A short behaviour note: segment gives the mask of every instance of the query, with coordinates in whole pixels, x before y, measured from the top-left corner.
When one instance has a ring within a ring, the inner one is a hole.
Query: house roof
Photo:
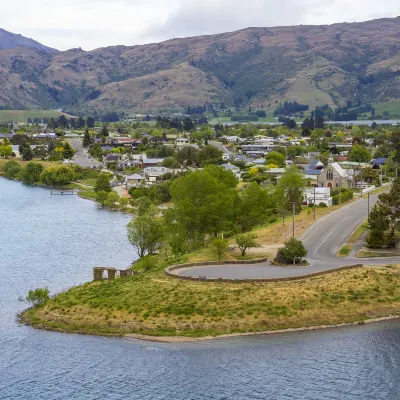
[[[266,172],[270,173],[281,174],[285,173],[285,168],[271,168]]]
[[[346,177],[347,175],[345,170],[341,167],[339,163],[335,162],[330,164],[329,165],[342,177]]]
[[[133,174],[126,177],[128,178],[126,179],[131,180],[144,180],[144,177],[139,174]]]
[[[119,155],[109,155],[104,158],[108,161],[119,161],[120,157]]]
[[[317,169],[308,169],[304,170],[304,172],[306,175],[320,175],[322,171],[323,170]]]
[[[227,170],[231,170],[231,171],[235,170],[239,170],[240,168],[230,163],[226,163],[221,165],[219,165],[223,168]]]
[[[314,159],[309,166],[309,169],[316,169],[316,167],[323,167],[324,165],[320,160],[316,159]]]
[[[387,159],[388,158],[376,158],[378,159],[373,159],[371,162],[371,164],[384,165],[386,163]]]

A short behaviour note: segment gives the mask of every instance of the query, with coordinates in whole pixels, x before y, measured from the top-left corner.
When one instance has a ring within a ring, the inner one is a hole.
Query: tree
[[[109,136],[109,133],[106,125],[103,125],[100,132],[102,136],[107,137]]]
[[[94,118],[92,117],[87,117],[86,122],[86,126],[89,128],[94,128],[95,124]]]
[[[172,221],[176,223],[185,234],[188,240],[199,240],[204,234],[211,234],[216,235],[232,226],[234,219],[234,206],[237,199],[237,195],[235,189],[227,186],[224,182],[219,180],[211,175],[206,169],[202,171],[198,170],[190,173],[177,179],[171,184],[170,191],[175,208],[168,210]]]
[[[293,202],[295,205],[295,210],[297,214],[301,211],[301,207],[303,200],[303,195],[302,193],[306,183],[303,174],[298,170],[296,166],[291,166],[293,167],[288,168],[279,180],[275,192],[274,197],[277,202],[280,209],[285,209],[292,212],[293,206]]]
[[[91,143],[91,139],[88,129],[86,129],[84,134],[82,143],[85,148],[89,147]]]
[[[40,180],[49,185],[59,186],[67,184],[74,180],[75,176],[75,171],[71,167],[64,165],[56,165],[46,169],[41,173]]]
[[[167,168],[180,168],[181,165],[180,164],[178,160],[177,160],[173,157],[166,157],[161,165]]]
[[[21,169],[20,175],[22,180],[27,183],[35,183],[39,181],[40,179],[41,174],[43,171],[43,165],[37,162],[32,161],[27,163],[25,167]]]
[[[251,247],[257,247],[258,245],[256,241],[256,235],[249,233],[245,234],[237,235],[235,239],[238,246],[241,252],[241,256],[245,256],[246,250]]]
[[[379,201],[373,208],[369,215],[369,232],[366,240],[368,247],[373,248],[379,248],[385,246],[385,230],[388,229],[389,225],[388,217],[384,208],[380,206]]]
[[[25,143],[22,147],[22,158],[24,161],[28,161],[32,160],[34,155],[30,145],[27,143]]]
[[[42,146],[38,146],[33,149],[34,156],[41,159],[42,160],[46,159],[49,155],[49,153],[48,149],[46,145],[40,145]]]
[[[349,161],[364,163],[367,163],[371,161],[372,157],[371,153],[365,148],[358,144],[354,144],[356,145],[353,145],[348,155]]]
[[[228,245],[226,240],[222,237],[218,237],[214,239],[213,239],[210,244],[212,250],[214,254],[216,254],[218,258],[219,261],[224,252],[228,249]]]
[[[201,167],[210,164],[217,164],[222,163],[222,151],[211,145],[205,145],[197,154],[197,161]]]
[[[161,221],[146,213],[145,215],[139,216],[133,219],[128,225],[128,238],[134,247],[136,252],[140,258],[144,257],[145,255],[154,253],[159,247],[164,237],[164,227]]]
[[[144,196],[140,197],[135,201],[136,210],[136,214],[139,216],[141,216],[147,213],[153,203],[152,202],[148,197]]]
[[[17,177],[21,170],[21,165],[16,161],[12,160],[7,162],[6,162],[3,168],[3,170],[4,176],[10,179],[13,179]]]
[[[101,205],[105,205],[105,203],[107,200],[108,192],[104,191],[105,190],[101,190],[96,193],[96,199]]]
[[[63,158],[66,159],[72,159],[75,153],[69,142],[64,142],[63,145]]]
[[[197,153],[200,151],[195,148],[190,146],[186,146],[177,152],[177,158],[180,164],[182,164],[186,163],[186,165],[191,166],[197,162]]]
[[[99,143],[95,143],[91,148],[89,151],[89,152],[91,155],[93,157],[97,159],[101,159],[103,152],[101,147]]]
[[[286,157],[279,152],[273,151],[269,153],[268,153],[266,157],[266,163],[269,164],[274,164],[279,166],[280,167],[285,167],[286,165],[285,160],[286,162]]]
[[[11,157],[13,153],[11,145],[4,145],[0,146],[0,157],[4,157],[6,158]]]
[[[29,290],[26,300],[34,306],[38,306],[43,304],[47,302],[49,299],[49,289],[47,288],[38,288],[34,290]]]
[[[261,188],[256,182],[253,182],[248,184],[244,191],[240,192],[240,201],[238,205],[238,210],[236,218],[236,222],[243,233],[251,229],[255,226],[264,222],[268,216],[274,213],[276,206],[276,204],[267,191]]]
[[[108,193],[112,191],[112,189],[110,183],[110,179],[108,174],[103,172],[104,173],[101,173],[97,179],[94,190],[96,192],[104,191]]]
[[[276,257],[274,261],[279,264],[288,264],[292,263],[295,264],[301,262],[303,258],[307,255],[307,251],[304,246],[302,242],[293,238],[292,238],[287,242],[286,242],[284,247],[279,249]]]
[[[107,194],[107,199],[105,203],[108,207],[113,208],[117,207],[116,206],[116,204],[119,200],[119,196],[116,192],[112,191]]]

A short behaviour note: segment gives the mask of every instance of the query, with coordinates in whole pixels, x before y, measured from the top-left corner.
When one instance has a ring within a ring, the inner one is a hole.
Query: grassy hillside
[[[58,111],[50,110],[0,110],[0,122],[18,122],[23,123],[27,122],[27,118],[42,118],[46,117],[48,118],[52,117],[56,118],[61,115],[65,115],[70,118],[70,115]]]
[[[317,105],[327,104],[331,106],[344,105],[347,101],[367,103],[388,103],[400,101],[400,18],[390,18],[357,23],[347,23],[319,26],[302,26],[263,28],[250,28],[230,33],[170,40],[165,42],[132,47],[120,46],[102,48],[87,52],[77,49],[51,54],[25,48],[0,50],[0,63],[2,70],[0,77],[0,105],[18,109],[29,108],[65,109],[84,112],[103,112],[107,110],[148,112],[202,105],[205,103],[235,105],[244,109],[250,106],[272,111],[280,101],[297,101],[313,108]]]

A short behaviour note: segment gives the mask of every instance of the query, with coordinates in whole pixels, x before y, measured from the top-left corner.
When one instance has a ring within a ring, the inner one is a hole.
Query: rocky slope
[[[75,111],[103,112],[107,110],[153,112],[164,110],[178,110],[186,106],[195,106],[210,103],[218,105],[222,102],[233,105],[272,108],[281,100],[293,100],[313,106],[323,104],[342,105],[348,100],[360,100],[364,103],[375,102],[400,101],[400,17],[356,23],[347,23],[324,26],[304,26],[265,28],[250,28],[230,33],[171,40],[160,43],[129,47],[121,46],[102,48],[87,52],[77,49],[57,53],[22,47],[0,50],[0,105],[16,108],[63,108]],[[0,48],[4,47],[0,35]]]

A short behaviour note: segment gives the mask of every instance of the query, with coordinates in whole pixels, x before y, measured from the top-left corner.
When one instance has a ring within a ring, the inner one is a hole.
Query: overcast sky
[[[1,11],[0,18],[0,27],[15,33],[30,37],[48,46],[63,50],[80,47],[86,50],[113,45],[133,45],[160,41],[176,37],[183,37],[232,31],[252,26],[273,26],[307,24],[329,24],[337,22],[352,22],[384,17],[395,17],[400,15],[400,0],[254,0],[250,1],[236,0],[72,0],[65,1],[55,0],[0,0]]]

